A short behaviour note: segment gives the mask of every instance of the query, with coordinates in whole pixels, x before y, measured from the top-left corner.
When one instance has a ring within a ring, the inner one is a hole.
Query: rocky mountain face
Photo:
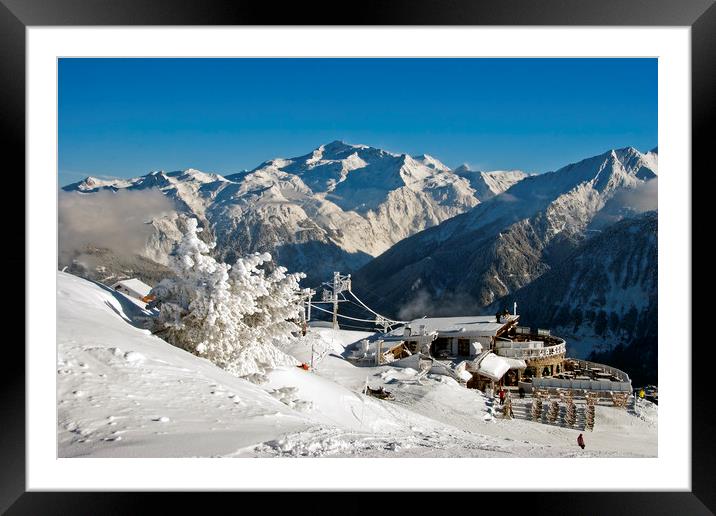
[[[309,277],[307,283],[314,284],[327,279],[334,270],[354,271],[404,238],[449,219],[496,195],[525,177],[521,172],[480,173],[462,169],[456,173],[433,157],[391,153],[377,148],[335,141],[297,158],[269,160],[255,169],[224,177],[191,169],[173,172],[154,172],[145,176],[128,180],[105,181],[92,178],[64,187],[64,191],[90,195],[97,192],[157,189],[173,202],[174,212],[148,221],[153,227],[152,234],[138,254],[161,264],[180,235],[181,216],[196,217],[207,230],[204,235],[217,241],[216,257],[230,263],[238,256],[253,252],[271,252],[278,263],[294,271],[305,271]]]
[[[527,173],[517,170],[485,172],[483,171],[472,171],[465,165],[461,165],[454,170],[455,174],[468,180],[471,186],[480,200],[485,201],[506,190],[516,183],[527,177]]]
[[[506,307],[512,308],[512,303],[517,302],[521,319],[533,327],[550,328],[553,333],[567,339],[569,356],[587,357],[622,368],[629,373],[637,384],[656,383],[657,359],[657,312],[658,304],[657,243],[658,221],[657,212],[651,211],[631,218],[627,218],[608,226],[580,244],[568,256],[530,284],[496,301],[488,309],[494,311]]]
[[[422,315],[465,314],[480,312],[496,300],[526,286],[559,263],[595,232],[597,223],[615,222],[629,210],[618,210],[613,201],[639,199],[639,206],[644,204],[642,197],[653,193],[649,187],[657,177],[657,155],[652,152],[643,154],[632,148],[611,151],[567,166],[554,172],[526,177],[502,193],[447,221],[403,240],[359,270],[354,276],[354,288],[381,310],[403,319]],[[609,217],[598,216],[607,207]]]

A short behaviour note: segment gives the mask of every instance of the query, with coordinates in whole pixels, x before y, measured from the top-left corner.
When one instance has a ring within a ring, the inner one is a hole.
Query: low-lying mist
[[[645,212],[658,210],[658,178],[654,178],[631,189],[623,190],[615,194],[606,204],[602,210],[596,214],[589,226],[594,229],[601,229],[626,217],[632,217]]]
[[[111,249],[117,256],[133,256],[141,253],[153,231],[151,220],[169,213],[173,210],[172,202],[156,189],[142,190],[101,191],[90,195],[74,192],[60,192],[58,199],[58,246],[60,264],[67,264],[74,258],[82,255],[89,247]]]
[[[479,305],[476,300],[467,294],[461,293],[447,293],[441,296],[438,300],[425,290],[421,289],[415,293],[413,297],[399,308],[397,316],[401,320],[410,320],[423,317],[436,317],[459,316],[476,315],[480,313],[478,309]]]

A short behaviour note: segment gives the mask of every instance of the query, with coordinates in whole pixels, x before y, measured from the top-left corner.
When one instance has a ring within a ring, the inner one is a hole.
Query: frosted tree
[[[217,262],[208,254],[214,246],[199,239],[198,234],[201,230],[198,226],[196,219],[188,219],[187,230],[169,258],[169,266],[176,275],[177,279],[166,279],[159,283],[153,291],[160,302],[160,313],[154,324],[160,327],[158,333],[168,341],[193,353],[203,354],[212,342],[222,340],[225,334],[229,334],[240,321],[233,310],[228,277],[229,266]]]
[[[159,314],[155,321],[156,333],[171,343],[188,351],[208,359],[225,369],[240,376],[263,371],[268,368],[297,362],[276,347],[289,341],[298,328],[292,320],[297,320],[300,314],[299,282],[304,274],[287,274],[286,268],[278,267],[268,275],[262,266],[271,261],[271,256],[266,253],[239,258],[233,267],[217,261],[208,254],[214,245],[203,242],[197,235],[201,231],[195,218],[187,221],[187,231],[170,256],[169,265],[178,278],[162,280],[153,290],[159,302]]]
[[[239,258],[229,273],[229,280],[231,292],[243,310],[242,321],[245,327],[244,338],[246,345],[241,347],[233,358],[232,367],[237,367],[241,370],[246,370],[253,362],[260,366],[264,364],[272,365],[280,362],[281,357],[276,354],[278,347],[287,344],[300,329],[296,322],[300,317],[302,308],[301,303],[299,282],[305,275],[301,273],[288,274],[284,267],[276,267],[269,275],[263,267],[272,259],[269,253],[262,253]],[[267,347],[265,343],[272,343]]]

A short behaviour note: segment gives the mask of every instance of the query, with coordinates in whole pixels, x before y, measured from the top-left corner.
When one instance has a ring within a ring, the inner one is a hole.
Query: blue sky
[[[646,151],[657,145],[657,59],[66,59],[59,60],[59,162],[60,186],[88,176],[133,177],[154,170],[197,169],[225,174],[253,168],[266,159],[303,155],[319,145],[338,139],[411,154],[429,153],[453,168],[463,163],[480,170],[515,168],[541,173],[609,149],[630,146]]]

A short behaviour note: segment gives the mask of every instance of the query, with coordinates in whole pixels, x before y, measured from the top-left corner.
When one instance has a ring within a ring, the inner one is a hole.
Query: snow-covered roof
[[[437,332],[429,332],[424,335],[418,335],[414,333],[410,336],[404,335],[401,327],[400,330],[396,332],[392,332],[388,334],[380,336],[380,339],[387,343],[397,342],[412,341],[423,341],[432,342],[437,335]]]
[[[499,381],[510,368],[510,364],[506,358],[498,356],[491,352],[486,354],[486,355],[479,357],[473,363],[477,362],[477,367],[473,367],[478,373],[495,381]]]
[[[390,367],[409,368],[421,372],[427,372],[435,374],[450,376],[454,378],[467,380],[472,375],[468,373],[469,377],[462,378],[452,367],[440,362],[429,356],[421,353],[417,353],[410,356],[389,363]],[[463,367],[461,372],[464,373],[465,367]],[[428,370],[423,370],[424,366]]]
[[[121,280],[113,284],[112,287],[116,289],[118,286],[122,286],[131,291],[137,295],[141,297],[147,296],[150,292],[152,288],[140,280],[135,278],[130,278],[132,279]]]
[[[526,369],[527,366],[525,361],[524,360],[507,357],[500,357],[507,361],[509,365],[510,369]]]
[[[352,358],[361,359],[365,359],[374,358],[378,352],[379,348],[381,354],[385,354],[402,345],[402,340],[393,339],[389,342],[385,342],[383,339],[379,339],[371,341],[367,339],[363,339],[358,342],[356,348],[352,354]]]
[[[416,319],[408,323],[413,334],[419,333],[421,326],[424,326],[424,332],[429,333],[435,331],[441,336],[495,336],[502,327],[508,322],[498,323],[494,315],[486,316],[445,317]],[[508,321],[516,321],[520,315],[508,315]],[[390,333],[395,335],[404,333],[402,327]]]
[[[390,367],[409,368],[419,371],[421,370],[420,365],[421,360],[428,362],[432,365],[433,361],[432,358],[427,356],[420,353],[416,353],[407,357],[391,362]]]

